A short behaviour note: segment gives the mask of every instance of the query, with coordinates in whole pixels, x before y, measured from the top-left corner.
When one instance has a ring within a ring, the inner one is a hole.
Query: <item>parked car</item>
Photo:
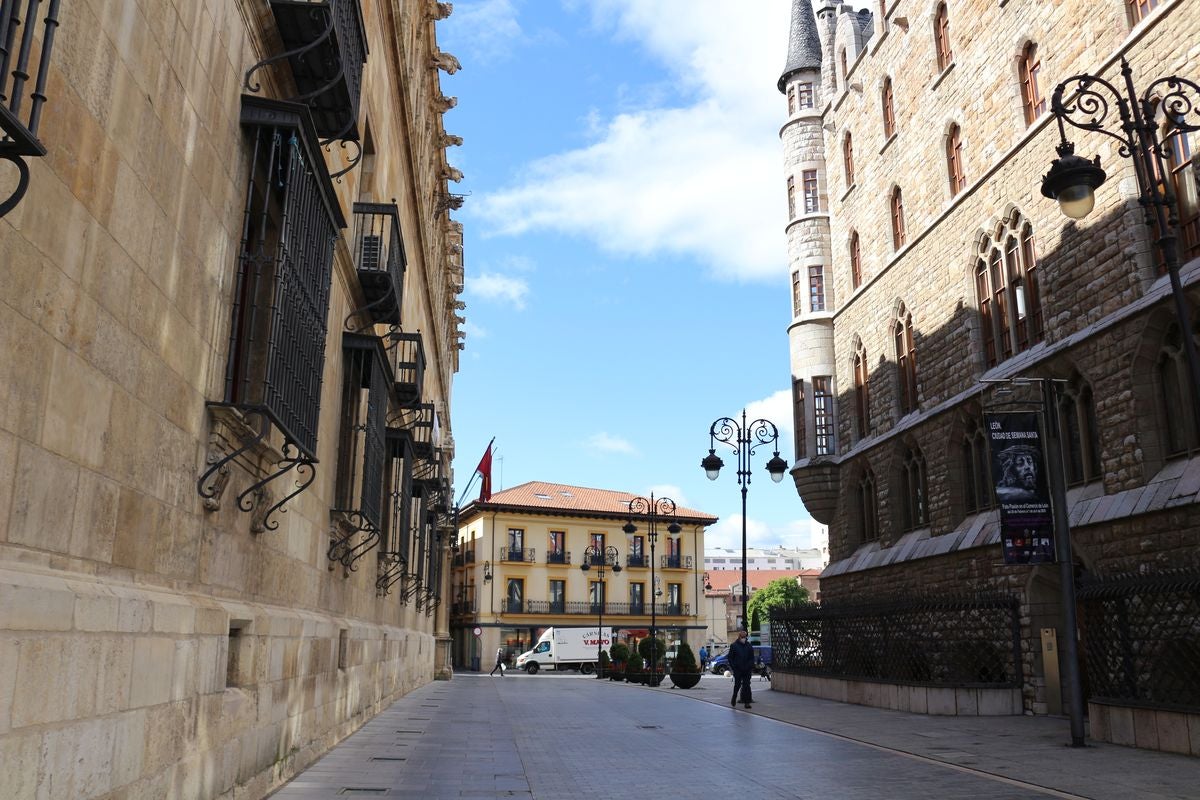
[[[772,647],[767,645],[753,647],[756,659],[755,671],[761,674],[768,674],[769,666],[772,660]],[[717,656],[709,663],[709,668],[712,673],[718,675],[722,675],[729,671],[728,660],[728,651]]]

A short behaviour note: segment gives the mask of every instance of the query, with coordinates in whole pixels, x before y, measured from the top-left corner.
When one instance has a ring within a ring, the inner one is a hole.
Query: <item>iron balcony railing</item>
[[[534,548],[523,548],[509,547],[507,548],[501,548],[501,552],[500,556],[502,561],[534,563],[536,560]]]
[[[589,555],[585,555],[585,559],[584,559],[589,566],[604,567],[611,567],[616,563],[615,560],[609,560],[603,551]]]
[[[402,406],[414,406],[421,401],[423,394],[423,386],[426,363],[421,334],[394,331],[386,334],[387,348],[391,354],[395,381],[394,386],[397,403]]]
[[[453,561],[454,566],[462,566],[471,565],[476,562],[476,557],[475,550],[471,549],[459,553],[454,556]]]
[[[670,569],[692,569],[693,561],[693,556],[665,555],[660,557],[660,567]]]
[[[455,615],[466,615],[478,613],[478,604],[476,600],[472,599],[470,600],[464,600],[456,601],[451,604],[451,613]]]
[[[58,26],[59,0],[50,0],[45,12],[38,9],[42,0],[27,0],[22,17],[22,3],[17,0],[3,0],[0,4],[0,159],[11,162],[18,173],[16,186],[7,197],[0,195],[0,217],[4,216],[18,204],[28,189],[30,173],[24,157],[42,157],[48,151],[38,137],[43,104],[47,99],[46,89],[56,30]],[[40,53],[36,69],[29,61],[34,52]],[[36,43],[39,17],[43,26],[40,41]],[[33,81],[32,86],[26,86],[31,77]]]
[[[860,603],[801,604],[776,610],[770,616],[774,666],[782,671],[819,676],[936,686],[1013,688],[1022,685],[1020,606],[1016,596],[954,596]]]
[[[367,324],[381,323],[396,326],[401,324],[402,294],[406,261],[398,210],[396,204],[355,203],[353,207],[355,225],[353,249],[357,273],[365,304],[351,313],[363,315]]]
[[[1144,575],[1125,575],[1081,579],[1078,595],[1081,608],[1081,627],[1090,699],[1125,705],[1200,713],[1200,683],[1195,678],[1200,657],[1200,571],[1190,570]]]
[[[627,567],[644,568],[648,568],[650,565],[649,558],[643,554],[631,554],[627,556]]]
[[[567,551],[561,551],[551,550],[546,553],[546,564],[571,565],[571,554]]]
[[[666,616],[683,616],[690,615],[690,604],[667,604],[661,607],[663,609],[660,613]]]
[[[503,609],[505,613],[513,613],[518,614],[531,612],[526,611],[525,603],[523,601],[510,599],[506,599],[503,603]]]
[[[434,405],[430,403],[417,403],[399,409],[389,420],[389,425],[409,429],[412,439],[412,446],[414,454],[417,458],[430,459],[434,456],[436,422]]]
[[[602,609],[599,604],[588,601],[574,601],[568,602],[537,600],[526,600],[522,606],[523,611],[511,613],[582,615],[596,616],[601,613],[605,616],[648,616],[650,611],[649,603],[620,603],[610,602],[604,603]],[[677,611],[667,612],[667,606],[659,606],[659,613],[666,615],[690,615],[690,603],[674,607]]]

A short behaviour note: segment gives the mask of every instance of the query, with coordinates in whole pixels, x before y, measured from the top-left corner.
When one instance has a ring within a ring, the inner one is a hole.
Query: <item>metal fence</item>
[[[1089,698],[1131,705],[1198,712],[1200,707],[1200,617],[1200,570],[1165,572],[1147,576],[1118,576],[1081,580],[1077,594],[1081,608],[1080,621]]]
[[[770,619],[774,669],[817,676],[939,686],[970,687],[1017,687],[1022,683],[1019,603],[1015,595],[926,598],[892,602],[804,604],[774,611]]]

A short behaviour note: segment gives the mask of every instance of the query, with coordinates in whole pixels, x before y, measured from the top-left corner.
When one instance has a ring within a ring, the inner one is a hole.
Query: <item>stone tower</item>
[[[833,94],[822,78],[822,45],[811,0],[793,0],[787,61],[777,86],[787,99],[788,117],[780,132],[788,194],[789,215],[786,228],[792,295],[792,321],[788,329],[796,420],[795,461],[799,464],[810,458],[832,452],[832,441],[818,440],[816,422],[828,420],[832,436],[834,377],[833,313],[835,306],[830,267],[831,258],[824,135],[822,128],[822,109]],[[814,407],[814,398],[826,398],[821,408]],[[798,415],[803,407],[803,425]]]

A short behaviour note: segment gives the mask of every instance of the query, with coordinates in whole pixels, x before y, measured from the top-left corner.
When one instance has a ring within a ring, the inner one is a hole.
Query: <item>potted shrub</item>
[[[607,652],[601,651],[597,668],[597,678],[604,678],[611,667],[609,655]]]
[[[610,647],[609,654],[611,659],[611,663],[608,674],[611,680],[623,680],[625,676],[626,664],[630,654],[629,648],[623,642],[616,642]]]
[[[633,683],[640,683],[644,682],[643,668],[644,664],[642,657],[637,653],[631,653],[626,663],[625,673],[627,681]]]
[[[689,645],[685,642],[679,645],[677,654],[669,674],[674,687],[684,689],[692,688],[700,682],[701,674],[695,656]]]

